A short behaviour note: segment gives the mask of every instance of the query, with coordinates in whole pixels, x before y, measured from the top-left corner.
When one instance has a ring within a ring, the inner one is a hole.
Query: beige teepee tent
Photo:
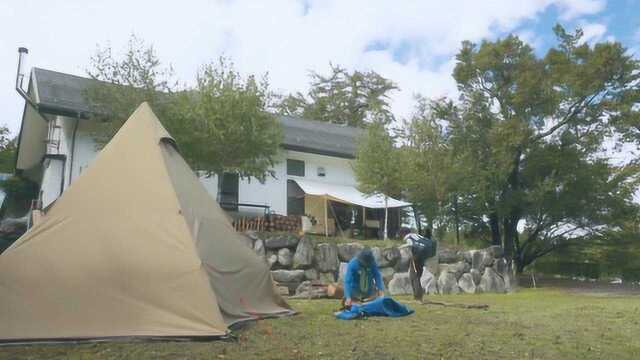
[[[270,273],[264,261],[243,245],[221,209],[210,196],[175,148],[175,142],[162,126],[147,104],[143,102],[94,162],[57,201],[40,223],[29,231],[0,256],[0,341],[90,339],[119,337],[188,338],[225,336],[231,324],[250,319],[291,314],[290,308],[274,291]]]

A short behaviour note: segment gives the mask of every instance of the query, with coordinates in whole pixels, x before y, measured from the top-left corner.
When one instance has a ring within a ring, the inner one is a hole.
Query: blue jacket
[[[374,294],[376,289],[384,291],[384,283],[378,267],[375,263],[369,268],[364,268],[355,257],[348,263],[344,281],[344,292],[345,298],[351,298],[354,296],[362,298],[368,297]],[[362,285],[361,283],[361,275],[367,276]]]

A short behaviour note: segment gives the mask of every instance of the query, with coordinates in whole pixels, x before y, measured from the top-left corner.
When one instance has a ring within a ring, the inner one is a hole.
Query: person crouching
[[[363,302],[384,295],[384,285],[382,277],[372,252],[369,248],[365,248],[352,259],[348,263],[344,280],[344,296],[343,303],[344,307],[350,307],[353,302]]]

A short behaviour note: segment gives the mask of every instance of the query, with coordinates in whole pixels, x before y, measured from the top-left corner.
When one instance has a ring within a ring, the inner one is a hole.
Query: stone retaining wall
[[[334,244],[326,243],[316,243],[311,239],[290,234],[257,233],[248,232],[245,244],[252,249],[270,265],[273,278],[278,284],[282,293],[294,295],[302,283],[306,281],[322,282],[327,284],[341,281],[345,271],[347,262],[365,246],[359,243]],[[507,264],[501,246],[492,246],[481,250],[459,251],[447,249],[439,249],[437,256],[427,261],[421,281],[427,294],[447,294],[488,292],[501,293],[512,291],[515,287],[513,272]],[[395,295],[412,293],[408,272],[410,253],[409,247],[404,245],[385,248],[371,247],[390,294]]]

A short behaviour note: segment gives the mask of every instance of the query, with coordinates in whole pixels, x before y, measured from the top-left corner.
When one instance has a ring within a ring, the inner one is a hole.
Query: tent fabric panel
[[[351,186],[323,183],[309,180],[293,179],[302,189],[306,194],[327,197],[339,202],[372,208],[376,209],[385,207],[384,196],[379,194],[368,196]],[[388,197],[388,208],[405,207],[412,204]]]
[[[282,298],[275,292],[272,278],[267,264],[245,245],[240,237],[245,235],[238,234],[228,220],[225,213],[204,187],[175,148],[165,145],[161,149],[183,215],[191,231],[200,257],[209,277],[210,284],[217,298],[218,305],[227,325],[246,320],[284,315],[289,315],[294,313]]]
[[[224,336],[229,331],[219,310],[216,297],[211,289],[207,272],[196,250],[159,149],[161,126],[149,107],[143,103],[100,154],[94,162],[53,205],[40,223],[30,230],[0,256],[0,341],[35,339],[78,339],[140,336],[159,337]]]

